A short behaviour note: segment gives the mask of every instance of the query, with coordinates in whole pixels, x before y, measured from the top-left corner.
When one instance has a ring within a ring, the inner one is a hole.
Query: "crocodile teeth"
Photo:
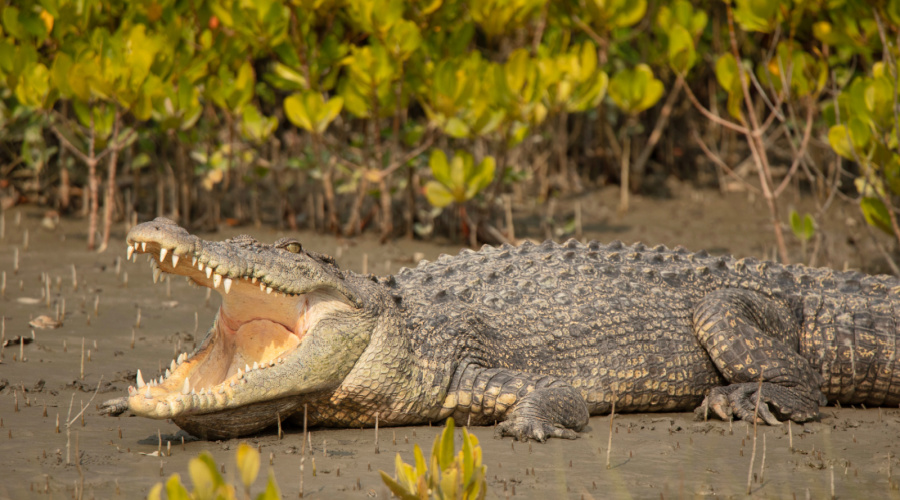
[[[259,369],[259,365],[258,362],[255,361],[253,367],[254,371],[255,370]]]
[[[197,265],[197,258],[194,256],[192,256],[192,266],[196,267]]]
[[[172,258],[172,264],[173,268],[177,267],[178,262],[179,260],[179,256],[173,253]]]
[[[237,378],[240,379],[243,377],[244,373],[242,369],[240,368],[238,368],[237,374]],[[233,386],[233,381],[232,384]]]
[[[165,373],[164,378],[166,379],[170,377],[171,373],[170,369],[167,368]]]
[[[126,260],[130,260],[131,259],[135,249],[134,248],[130,243],[127,247],[126,252]]]
[[[161,269],[158,267],[154,267],[153,270],[153,281],[154,283],[158,283],[162,273]]]
[[[266,288],[264,283],[260,283],[260,289],[261,291],[265,291],[265,287]]]
[[[206,394],[206,390],[205,388],[201,388],[200,392],[199,393],[200,395],[204,395]]]
[[[176,370],[176,362],[173,360],[170,365],[170,371],[173,372]],[[168,378],[168,374],[167,373],[166,378]]]
[[[273,290],[271,287],[266,287],[266,292],[267,294],[271,294]]]
[[[245,364],[245,370],[246,372],[250,372],[251,370],[250,366],[247,364]]]
[[[137,382],[137,388],[140,389],[144,387],[146,385],[142,377],[142,375],[140,369],[138,369],[136,378]]]
[[[162,385],[164,381],[163,378],[163,376],[160,376],[158,381],[158,385]]]
[[[148,384],[147,389],[145,394],[145,398],[150,399],[152,399],[152,396],[150,391],[150,387]]]
[[[207,278],[210,278],[212,274],[212,270],[211,267],[206,267],[205,272]]]
[[[179,365],[183,362],[185,357],[186,357],[185,353],[180,353],[177,359],[177,364]]]
[[[233,280],[230,278],[225,278],[224,281],[224,289],[226,294],[228,294],[232,285]]]
[[[198,262],[197,264],[198,270],[203,271],[205,266],[204,265],[202,262]]]
[[[185,378],[183,387],[182,388],[181,393],[185,395],[189,394],[192,392],[191,391],[188,378]]]
[[[221,285],[222,281],[222,276],[216,273],[213,279],[214,288],[218,288]]]
[[[166,256],[168,252],[168,249],[164,248],[161,248],[160,253],[160,260],[159,258],[160,263],[164,261]]]
[[[146,242],[141,242],[141,250],[142,252],[146,252]]]

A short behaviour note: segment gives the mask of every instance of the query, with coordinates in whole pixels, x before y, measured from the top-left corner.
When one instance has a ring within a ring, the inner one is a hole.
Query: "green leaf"
[[[673,70],[683,75],[687,74],[696,62],[696,53],[692,36],[687,29],[680,25],[676,25],[669,31],[668,58],[669,64]]]
[[[791,210],[790,217],[790,223],[793,234],[802,241],[809,241],[814,236],[815,232],[814,220],[810,214],[804,214],[803,218],[796,210]]]
[[[889,0],[887,3],[886,12],[889,18],[894,26],[900,25],[900,0]]]
[[[425,476],[427,472],[427,465],[422,451],[418,444],[414,444],[414,450],[415,468],[417,476]]]
[[[297,71],[281,63],[277,62],[272,65],[272,69],[275,75],[287,82],[293,84],[295,89],[301,89],[308,88],[308,83],[304,77]]]
[[[6,6],[3,10],[2,19],[3,27],[7,33],[11,34],[15,38],[21,40],[26,36],[23,28],[19,21],[19,9],[13,6]]]
[[[662,95],[664,90],[662,82],[654,77],[651,69],[645,64],[640,64],[632,70],[623,70],[615,75],[609,85],[609,95],[620,109],[630,114],[636,114],[649,108],[656,104]]]
[[[316,132],[320,134],[325,132],[330,123],[337,117],[341,110],[343,105],[343,98],[339,96],[334,96],[322,105],[319,112],[316,116],[316,124],[315,128]],[[318,96],[321,100],[321,95]]]
[[[525,84],[531,64],[531,60],[527,50],[523,49],[518,49],[511,54],[504,67],[505,69],[507,86],[512,92],[517,93],[521,91]]]
[[[718,58],[715,67],[715,71],[716,77],[721,87],[727,92],[731,92],[740,88],[739,72],[736,61],[733,55],[728,52]]]
[[[433,176],[437,181],[445,186],[451,186],[453,183],[451,179],[450,168],[446,155],[441,149],[433,149],[429,159],[429,166]]]
[[[647,9],[647,0],[621,0],[609,2],[613,5],[616,5],[616,10],[611,20],[611,26],[617,28],[623,28],[632,26],[640,21],[646,13]]]
[[[265,490],[256,497],[256,500],[281,500],[281,495],[277,483],[275,479],[274,472],[270,470]]]
[[[864,197],[860,202],[861,209],[868,224],[881,230],[888,234],[893,235],[893,231],[888,210],[884,204],[879,198],[871,197]]]
[[[260,465],[260,459],[259,452],[254,448],[245,443],[241,443],[236,454],[236,462],[240,477],[245,488],[249,488],[255,480],[258,474]]]
[[[833,126],[829,129],[828,136],[829,143],[834,151],[841,156],[854,161],[861,156],[865,156],[865,149],[869,142],[871,135],[870,129],[858,117],[853,117],[847,125],[837,125]]]
[[[151,489],[148,495],[147,500],[161,500],[161,493],[163,488],[163,484],[161,482],[157,482]]]
[[[744,30],[768,33],[772,31],[779,21],[779,8],[781,4],[781,0],[736,0],[736,7],[734,13],[734,18]]]
[[[43,106],[46,98],[50,91],[50,72],[46,66],[40,63],[29,65],[23,72],[15,90],[16,98],[25,106],[37,108]]]
[[[419,500],[419,497],[408,491],[395,480],[388,475],[383,471],[379,471],[383,482],[393,494],[402,500]]]
[[[455,468],[450,468],[452,469],[442,471],[442,476],[439,482],[441,494],[446,498],[460,498],[459,485],[460,481],[459,470]]]
[[[51,67],[51,82],[54,87],[60,90],[61,94],[67,98],[72,96],[72,91],[68,79],[68,74],[73,63],[72,58],[67,54],[63,52],[59,52],[56,57]],[[0,50],[4,50],[1,46]]]
[[[439,463],[442,471],[449,468],[454,459],[454,433],[455,427],[453,418],[451,417],[447,419],[447,423],[442,433],[439,450],[437,454],[439,458]]]
[[[194,496],[199,499],[211,499],[218,488],[225,483],[217,468],[213,457],[209,453],[204,451],[199,456],[194,458],[189,461],[189,471],[193,485]]]
[[[291,123],[310,132],[315,130],[310,113],[306,108],[305,102],[303,94],[297,93],[285,98],[284,103],[284,108],[286,115]]]
[[[830,145],[835,152],[846,159],[853,159],[854,157],[853,148],[848,129],[843,125],[835,125],[830,128],[828,134],[828,140]]]
[[[426,198],[431,205],[439,208],[443,208],[453,203],[454,199],[453,193],[452,193],[442,184],[435,181],[428,181],[425,186],[425,194]]]
[[[446,133],[452,137],[460,139],[469,137],[470,133],[469,127],[460,119],[456,117],[452,117],[445,122],[442,128]]]
[[[182,483],[179,474],[175,473],[167,480],[165,487],[168,500],[190,500],[190,494]]]
[[[468,200],[472,198],[492,183],[495,175],[496,163],[495,159],[491,156],[486,156],[474,171],[467,181],[465,198]]]

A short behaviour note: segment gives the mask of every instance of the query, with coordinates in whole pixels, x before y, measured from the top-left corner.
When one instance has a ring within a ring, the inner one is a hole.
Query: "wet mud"
[[[270,466],[279,482],[283,498],[299,498],[301,454],[305,453],[302,481],[304,498],[389,498],[377,471],[393,472],[396,453],[411,463],[414,442],[428,452],[440,426],[381,428],[376,444],[374,429],[313,429],[304,451],[302,429],[287,427],[281,440],[275,430],[247,439],[212,442],[196,440],[171,423],[127,416],[108,417],[97,414],[96,404],[125,394],[139,367],[146,378],[166,368],[173,357],[199,343],[211,323],[218,304],[217,293],[209,298],[177,277],[153,286],[149,265],[125,263],[124,227],[118,226],[110,251],[99,253],[85,251],[85,220],[65,220],[52,231],[41,225],[41,210],[27,206],[6,212],[0,247],[0,270],[6,274],[5,295],[0,300],[5,346],[0,363],[0,498],[74,498],[80,489],[84,498],[145,498],[152,485],[178,472],[188,484],[188,461],[204,449],[211,452],[229,480],[236,482],[234,456],[239,442],[247,442],[261,450],[263,466],[253,492],[261,492]],[[551,440],[544,444],[515,442],[511,438],[495,439],[491,426],[470,429],[480,439],[488,472],[489,498],[649,498],[745,497],[749,471],[754,498],[900,498],[900,409],[823,408],[820,423],[754,429],[743,422],[695,421],[692,413],[616,415],[610,432],[610,416],[593,417],[587,430],[575,441]],[[662,243],[758,257],[771,256],[771,236],[763,204],[738,196],[727,198],[707,191],[685,191],[672,200],[635,199],[633,214],[615,217],[612,191],[582,199],[586,238]],[[460,245],[397,241],[381,247],[372,235],[349,241],[307,232],[294,233],[306,247],[335,255],[342,267],[382,274],[446,253],[457,253]],[[819,265],[873,269],[879,259],[856,215],[838,214],[823,229],[817,257]],[[245,232],[270,242],[285,234],[269,228],[240,228],[207,237],[219,239]],[[59,328],[35,328],[28,324],[44,314],[54,321],[60,315]],[[521,233],[542,240],[538,226],[516,228]],[[572,206],[571,200],[560,204],[562,214]]]

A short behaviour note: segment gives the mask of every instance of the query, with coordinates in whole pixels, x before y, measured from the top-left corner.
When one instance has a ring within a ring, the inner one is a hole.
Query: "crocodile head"
[[[214,323],[202,343],[193,353],[178,355],[162,378],[146,382],[138,370],[137,387],[129,387],[129,397],[107,402],[105,406],[127,409],[140,416],[161,419],[170,418],[181,427],[204,438],[226,438],[256,432],[275,423],[276,415],[284,417],[303,405],[303,396],[326,392],[338,387],[367,345],[377,313],[330,257],[304,250],[296,240],[284,238],[269,246],[245,235],[219,242],[205,241],[169,220],[161,217],[135,227],[127,234],[128,256],[144,253],[151,257],[155,282],[164,273],[186,276],[189,281],[220,293],[223,299]]]

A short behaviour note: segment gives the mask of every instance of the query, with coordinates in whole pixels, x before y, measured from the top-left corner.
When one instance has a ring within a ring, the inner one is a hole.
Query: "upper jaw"
[[[224,263],[226,259],[219,255],[225,249],[222,243],[206,242],[192,235],[187,235],[192,241],[186,239],[180,242],[158,241],[132,231],[127,238],[126,256],[136,260],[137,254],[147,254],[152,258],[153,276],[155,283],[163,272],[185,276],[198,284],[228,294],[237,280],[242,279],[253,285],[258,285],[260,290],[270,294],[274,291],[280,294],[297,295],[303,292],[295,292],[283,284],[278,284],[265,272],[261,272],[252,264],[231,256],[228,265]]]
[[[362,298],[345,282],[343,274],[335,266],[327,265],[305,254],[293,254],[281,249],[260,244],[249,238],[223,242],[204,241],[168,219],[158,218],[153,221],[140,224],[131,229],[126,238],[128,258],[142,252],[154,257],[154,281],[164,272],[187,276],[197,283],[228,294],[236,280],[242,279],[259,286],[260,290],[270,294],[274,292],[290,295],[302,295],[324,288],[342,296],[351,305],[358,308],[364,306]]]

